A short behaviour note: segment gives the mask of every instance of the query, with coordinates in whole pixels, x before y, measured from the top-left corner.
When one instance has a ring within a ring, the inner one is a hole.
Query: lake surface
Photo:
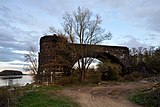
[[[33,77],[30,75],[15,75],[11,76],[0,76],[0,86],[16,85],[24,86],[28,83],[30,83],[34,82]]]

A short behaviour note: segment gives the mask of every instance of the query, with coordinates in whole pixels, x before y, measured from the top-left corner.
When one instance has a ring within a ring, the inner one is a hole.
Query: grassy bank
[[[65,88],[66,87],[59,86],[55,86],[49,85],[51,86],[41,86],[33,89],[29,92],[26,92],[19,100],[18,105],[17,103],[16,107],[79,107],[79,105],[77,103],[73,102],[74,101],[70,98],[64,96],[59,93],[56,92],[59,90],[61,90]]]
[[[66,88],[67,87],[57,86],[50,85],[48,86],[42,86],[36,87],[30,86],[22,87],[18,87],[18,89],[15,87],[7,87],[9,88],[4,87],[0,88],[0,96],[1,100],[0,103],[0,107],[2,106],[5,107],[79,107],[79,105],[73,101],[73,99],[63,96],[60,92],[56,92],[58,91]]]
[[[22,97],[17,105],[17,107],[75,107],[79,106],[75,103],[73,103],[71,99],[66,97],[58,96],[54,94],[51,95],[43,93],[37,92],[30,92],[28,93]]]

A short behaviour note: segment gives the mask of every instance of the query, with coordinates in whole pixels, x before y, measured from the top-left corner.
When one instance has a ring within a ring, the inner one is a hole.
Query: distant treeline
[[[2,70],[4,71],[0,72],[0,76],[4,76],[13,75],[22,75],[24,74],[20,71],[12,70]]]
[[[149,47],[151,48],[145,48],[141,47],[135,48],[130,49],[130,54],[131,66],[133,66],[135,68],[140,68],[140,66],[144,68],[144,67],[153,72],[160,73],[160,47],[156,48],[152,46]]]

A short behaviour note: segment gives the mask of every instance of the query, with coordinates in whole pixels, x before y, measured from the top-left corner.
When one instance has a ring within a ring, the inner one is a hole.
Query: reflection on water
[[[13,76],[0,76],[0,86],[16,85],[24,86],[25,85],[28,83],[32,83],[33,81],[33,77],[30,75],[15,75]]]

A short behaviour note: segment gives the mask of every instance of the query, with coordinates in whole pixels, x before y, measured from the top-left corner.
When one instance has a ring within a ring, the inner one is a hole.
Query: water
[[[0,76],[0,86],[4,86],[13,85],[25,86],[27,83],[31,83],[34,82],[33,79],[34,78],[30,75],[19,75],[15,76],[16,75],[12,76]]]

